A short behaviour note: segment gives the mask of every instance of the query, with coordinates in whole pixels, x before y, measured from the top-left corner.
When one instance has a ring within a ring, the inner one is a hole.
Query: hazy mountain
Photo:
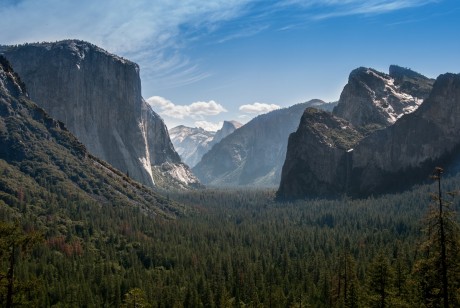
[[[191,167],[195,166],[201,159],[201,158],[209,149],[216,132],[207,131],[202,128],[193,128],[180,125],[169,130],[170,137],[175,149],[185,163]]]
[[[182,159],[188,166],[193,167],[201,160],[202,156],[210,150],[214,144],[219,142],[238,128],[242,126],[242,124],[236,121],[224,121],[222,128],[217,131],[218,132],[207,131],[202,128],[193,128],[180,125],[169,130],[170,137],[175,149]]]
[[[356,115],[375,115],[374,120],[396,119],[393,124],[383,121],[379,123],[388,127],[370,133],[365,127],[352,126],[335,116],[334,124],[327,124],[325,120],[310,115],[306,112],[296,133],[291,135],[278,196],[284,198],[297,198],[309,196],[350,194],[360,196],[400,190],[421,181],[438,165],[449,167],[458,162],[460,145],[458,137],[460,133],[460,75],[446,74],[438,77],[429,94],[422,104],[411,113],[393,117],[390,113],[367,112],[372,109],[383,111],[373,103],[361,106],[366,110],[356,109]],[[407,81],[406,77],[399,75],[397,79],[406,81],[399,85],[399,89],[404,87],[409,89],[414,96],[418,92],[420,97],[424,97],[428,88],[431,88],[431,81],[416,75],[425,85],[419,86]],[[372,117],[350,117],[356,123],[367,125],[373,122],[361,122]],[[327,129],[313,131],[319,123]],[[353,95],[349,88],[343,90]],[[331,138],[341,142],[330,142]],[[386,91],[393,92],[385,85]],[[381,82],[376,83],[381,90]],[[368,92],[374,91],[369,87]],[[402,72],[398,67],[397,72]]]
[[[319,100],[313,100],[308,102],[277,110],[258,116],[225,138],[211,149],[193,169],[196,176],[205,184],[221,186],[236,186],[241,185],[264,186],[274,186],[279,184],[282,165],[285,159],[288,136],[297,129],[302,114],[305,109],[313,105],[330,109],[331,105]]]
[[[108,162],[116,168],[148,186],[165,188],[174,187],[186,187],[199,183],[186,165],[182,163],[179,156],[174,149],[163,121],[141,97],[141,85],[138,65],[127,60],[111,54],[91,44],[75,40],[68,40],[54,43],[29,44],[11,47],[3,47],[2,52],[27,86],[30,97],[53,117],[65,123],[69,129],[88,149],[94,155]]]
[[[217,131],[210,145],[213,146],[213,145],[218,143],[223,139],[234,132],[234,131],[242,126],[241,122],[235,121],[224,121],[223,124],[222,128]]]
[[[23,84],[4,58],[0,55],[0,168],[2,175],[0,179],[0,202],[15,208],[25,203],[26,199],[34,201],[28,207],[37,207],[37,211],[44,211],[49,200],[59,200],[63,198],[68,201],[96,203],[139,207],[143,212],[149,215],[175,216],[181,209],[180,205],[169,201],[155,193],[150,189],[129,178],[103,161],[93,156],[88,152],[83,144],[66,129],[63,123],[55,120],[28,98]]]

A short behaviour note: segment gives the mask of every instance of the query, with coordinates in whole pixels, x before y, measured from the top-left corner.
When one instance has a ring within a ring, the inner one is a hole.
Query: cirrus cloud
[[[256,102],[252,104],[241,105],[239,108],[240,111],[245,113],[254,114],[262,114],[267,113],[274,110],[282,108],[278,105],[274,104],[269,104]]]
[[[195,102],[189,105],[177,105],[172,102],[171,101],[159,96],[152,96],[145,101],[153,108],[158,111],[160,115],[166,116],[177,119],[183,119],[187,117],[190,117],[194,119],[201,119],[205,116],[214,116],[227,111],[222,105],[212,100],[208,102],[201,101]]]

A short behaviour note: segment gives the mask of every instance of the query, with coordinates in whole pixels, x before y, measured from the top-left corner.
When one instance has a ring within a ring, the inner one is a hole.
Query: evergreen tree
[[[138,288],[134,288],[130,290],[124,295],[124,302],[122,306],[122,307],[127,308],[147,308],[152,306],[147,302],[146,298],[145,293],[142,289]]]
[[[369,279],[368,286],[368,302],[371,307],[376,307],[380,308],[391,307],[390,303],[392,294],[392,289],[394,274],[389,260],[382,250],[374,259],[370,266],[368,275]]]
[[[11,223],[0,221],[0,265],[4,265],[0,270],[0,304],[7,308],[20,303],[14,301],[16,299],[21,299],[21,304],[27,304],[27,299],[31,296],[24,296],[19,291],[24,290],[30,295],[36,289],[38,284],[31,282],[33,280],[20,282],[16,279],[15,275],[16,269],[21,258],[25,258],[30,252],[34,245],[41,241],[42,237],[40,233],[33,231],[27,233],[22,230],[19,225],[19,222]]]
[[[420,296],[424,304],[429,307],[458,307],[460,303],[459,293],[460,289],[460,252],[459,229],[455,213],[450,206],[453,203],[443,200],[441,186],[441,176],[444,170],[438,167],[435,170],[433,178],[437,181],[438,187],[438,193],[431,195],[434,203],[431,207],[429,212],[425,220],[425,240],[420,244],[421,257],[414,266],[414,271],[418,278]],[[450,195],[454,197],[455,193],[448,193]]]

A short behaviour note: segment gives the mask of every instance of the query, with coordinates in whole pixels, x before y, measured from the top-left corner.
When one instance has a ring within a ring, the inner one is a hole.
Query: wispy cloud
[[[279,29],[288,30],[308,21],[320,20],[349,15],[372,15],[427,5],[442,0],[288,0],[276,1],[242,0],[210,0],[206,1],[186,0],[177,1],[161,0],[138,0],[134,1],[116,0],[95,1],[91,0],[1,0],[0,5],[0,44],[15,44],[27,42],[48,41],[75,38],[86,40],[112,52],[123,56],[140,64],[143,77],[150,79],[155,88],[169,88],[182,86],[210,77],[211,73],[203,71],[196,58],[191,58],[187,53],[187,47],[194,41],[208,41],[204,39],[211,36],[213,41],[222,43],[255,35],[271,29]]]
[[[194,36],[194,31],[207,32],[211,31],[221,23],[239,16],[241,11],[249,0],[214,0],[198,2],[194,0],[169,1],[165,0],[139,0],[135,1],[113,0],[98,1],[88,0],[46,0],[38,1],[32,0],[10,1],[2,0],[0,7],[0,29],[9,29],[0,33],[0,44],[15,44],[27,42],[48,41],[75,38],[86,40],[112,52],[123,56],[140,64],[144,75],[152,79],[161,80],[166,84],[165,77],[176,83],[169,87],[187,84],[209,77],[209,73],[202,71],[182,52],[190,36]]]
[[[310,5],[320,9],[311,15],[313,20],[319,20],[332,18],[336,17],[356,15],[377,15],[405,9],[423,6],[432,3],[438,2],[441,0],[346,0],[342,1],[334,0],[328,0],[324,1],[306,1]],[[293,2],[301,2],[299,1],[290,1]]]

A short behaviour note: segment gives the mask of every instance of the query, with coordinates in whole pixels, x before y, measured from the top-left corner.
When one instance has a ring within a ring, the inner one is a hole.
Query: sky
[[[351,71],[361,66],[374,68],[385,73],[391,64],[407,67],[432,78],[446,72],[460,73],[460,1],[456,0],[238,0],[78,0],[0,0],[0,44],[4,45],[70,39],[82,39],[139,64],[143,97],[171,128],[180,124],[193,127],[197,126],[216,131],[224,120],[235,120],[245,123],[257,115],[317,98],[329,102],[338,100]]]

